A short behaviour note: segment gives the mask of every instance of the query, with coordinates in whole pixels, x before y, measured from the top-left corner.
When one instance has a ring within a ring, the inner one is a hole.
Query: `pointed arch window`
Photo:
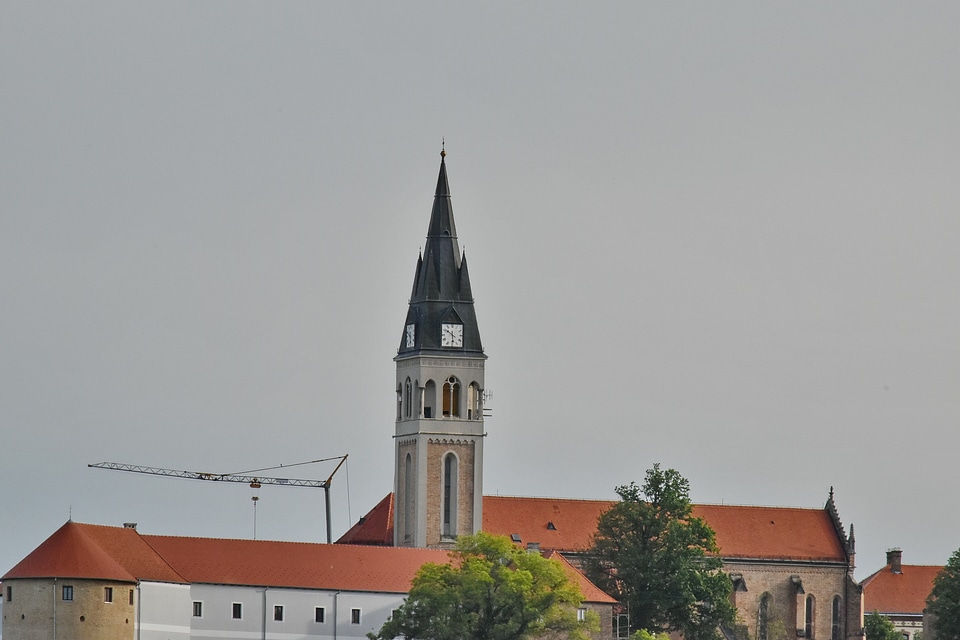
[[[842,626],[842,598],[838,595],[833,598],[832,607],[832,617],[831,640],[841,640]]]
[[[814,639],[815,627],[815,601],[813,595],[808,595],[805,601],[804,632],[804,637],[810,640]]]
[[[436,418],[436,383],[432,380],[428,380],[425,385],[423,393],[423,418]]]
[[[415,494],[414,485],[414,473],[411,453],[407,453],[405,457],[403,475],[404,481],[403,488],[404,492],[403,497],[403,536],[404,542],[411,542],[413,534],[413,524],[415,516],[414,501]]]
[[[769,593],[764,593],[760,599],[757,617],[757,640],[768,640],[768,627],[770,612],[770,605],[771,597]]]
[[[451,376],[444,382],[443,389],[443,417],[460,417],[460,383],[456,377]]]
[[[403,402],[404,406],[404,416],[409,419],[412,415],[412,384],[410,378],[408,377],[405,382],[404,393],[404,398]]]
[[[446,455],[443,460],[442,532],[443,537],[452,538],[457,536],[458,492],[458,458],[451,452]]]
[[[476,382],[472,382],[468,388],[467,401],[468,413],[467,418],[470,420],[476,420],[480,419],[482,411],[481,402],[481,397],[482,395],[479,387]]]
[[[401,420],[403,416],[402,412],[403,402],[403,392],[402,385],[398,384],[396,394],[397,395],[396,400],[397,403],[396,408],[396,420],[399,421]]]

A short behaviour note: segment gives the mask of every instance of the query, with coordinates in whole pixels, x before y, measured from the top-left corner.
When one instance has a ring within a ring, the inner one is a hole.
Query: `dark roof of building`
[[[726,560],[745,559],[793,560],[847,563],[844,547],[828,511],[824,509],[698,504],[693,506],[693,514],[704,519],[714,529],[721,554]],[[483,530],[494,534],[510,536],[520,544],[536,542],[544,549],[553,549],[565,552],[579,552],[589,549],[599,515],[614,505],[616,501],[521,497],[483,496]],[[392,502],[389,496],[382,501],[342,538],[340,542],[356,542],[372,540],[366,544],[392,544],[392,512],[387,509]],[[376,523],[376,529],[363,527],[366,522]],[[384,529],[383,522],[388,519],[390,525]]]
[[[900,572],[896,574],[889,563],[882,569],[862,580],[864,611],[868,613],[875,611],[885,615],[921,615],[926,605],[926,600],[932,590],[935,577],[941,570],[942,566],[916,565],[900,564]]]
[[[483,355],[483,350],[478,327],[466,259],[460,252],[445,162],[443,153],[426,241],[422,254],[418,258],[407,316],[398,351],[398,357],[425,353]],[[462,347],[441,346],[441,324],[458,324],[463,326]],[[413,347],[407,347],[407,325],[415,325],[415,341]]]

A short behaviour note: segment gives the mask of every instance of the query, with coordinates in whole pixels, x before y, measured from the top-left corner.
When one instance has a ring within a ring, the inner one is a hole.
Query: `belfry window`
[[[448,453],[443,459],[443,485],[442,508],[442,536],[450,538],[457,536],[457,514],[458,508],[457,504],[458,492],[458,461],[454,453]]]
[[[412,415],[412,386],[410,378],[407,378],[405,382],[404,401],[403,399],[404,407],[404,416],[409,419]]]
[[[443,417],[460,417],[460,383],[455,377],[451,376],[444,382],[443,389]]]
[[[435,410],[436,396],[436,383],[432,380],[428,380],[425,385],[423,392],[423,418],[433,418],[437,417]]]
[[[396,419],[397,421],[401,420],[402,416],[403,399],[403,395],[402,386],[398,384],[397,391],[397,398]]]
[[[471,420],[476,420],[481,418],[482,409],[481,402],[482,395],[479,386],[473,381],[468,388],[467,399],[468,413],[467,418]]]

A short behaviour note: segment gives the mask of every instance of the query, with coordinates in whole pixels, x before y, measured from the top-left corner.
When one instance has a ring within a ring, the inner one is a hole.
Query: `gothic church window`
[[[842,601],[840,596],[836,596],[833,598],[832,611],[832,621],[831,640],[841,640],[842,616]]]
[[[402,419],[403,394],[401,385],[398,384],[397,389],[397,401],[396,420],[398,421]]]
[[[404,401],[403,399],[404,407],[404,417],[409,418],[412,416],[412,386],[410,378],[408,377],[405,382]]]
[[[765,593],[761,596],[758,609],[757,622],[757,640],[768,640],[768,628],[770,603],[771,597],[769,593]]]
[[[409,543],[412,539],[412,533],[414,517],[414,497],[415,493],[414,484],[414,474],[411,454],[407,453],[404,462],[404,478],[403,497],[404,501],[403,522],[404,541]]]
[[[811,640],[814,638],[815,627],[814,623],[815,619],[815,601],[813,595],[808,595],[805,601],[805,616],[804,637]]]
[[[442,508],[442,536],[447,537],[455,537],[457,533],[457,505],[458,483],[458,461],[454,453],[448,453],[443,459],[443,485]]]
[[[428,380],[424,389],[423,414],[423,418],[432,418],[436,417],[435,407],[436,401],[436,385],[433,380]]]
[[[460,383],[453,375],[444,382],[443,389],[443,417],[460,417]]]
[[[468,396],[467,400],[468,412],[467,419],[474,420],[480,419],[481,415],[481,407],[480,403],[481,395],[479,387],[474,381],[468,386]]]

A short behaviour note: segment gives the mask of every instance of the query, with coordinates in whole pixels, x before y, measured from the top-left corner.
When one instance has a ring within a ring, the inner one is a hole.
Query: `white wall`
[[[140,634],[139,640],[191,640],[191,586],[186,584],[178,584],[147,582],[141,582],[136,594],[139,599],[137,605]]]
[[[276,640],[366,640],[367,632],[376,632],[403,601],[405,594],[392,594],[320,591],[299,589],[193,584],[190,593],[190,602],[185,603],[184,608],[190,618],[192,640],[222,640],[226,638]],[[194,600],[202,603],[202,617],[192,617]],[[242,618],[238,620],[232,617],[234,603],[242,604]],[[315,620],[317,607],[324,607],[324,622],[318,624]],[[278,605],[283,607],[283,621],[274,621],[275,609]],[[353,624],[352,609],[360,609],[360,624]]]

